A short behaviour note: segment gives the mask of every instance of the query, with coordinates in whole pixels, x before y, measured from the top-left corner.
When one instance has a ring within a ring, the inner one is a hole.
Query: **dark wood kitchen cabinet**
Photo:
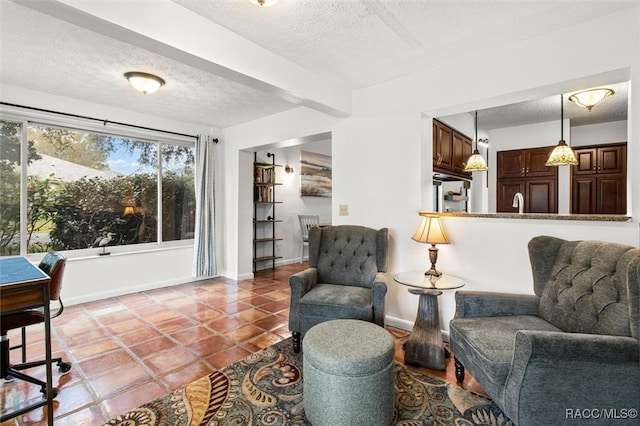
[[[575,214],[626,214],[626,143],[584,147],[575,149],[578,164],[572,167],[572,178],[571,211]]]
[[[554,146],[552,146],[537,148],[503,151],[497,152],[497,212],[518,212],[518,209],[513,207],[514,196],[518,191],[524,196],[524,213],[557,213],[558,209],[557,178],[559,168],[545,166],[546,161]]]
[[[461,177],[465,179],[472,179],[471,172],[465,172],[464,169],[466,162],[472,153],[472,143],[471,139],[454,129],[439,121],[434,119],[433,122],[433,172],[442,173]]]

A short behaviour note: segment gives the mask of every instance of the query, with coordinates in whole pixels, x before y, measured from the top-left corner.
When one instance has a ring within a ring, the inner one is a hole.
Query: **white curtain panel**
[[[196,204],[196,215],[194,249],[194,260],[193,273],[195,277],[211,277],[216,275],[215,246],[215,205],[214,146],[215,142],[208,136],[201,136],[196,140],[195,153],[195,182]]]

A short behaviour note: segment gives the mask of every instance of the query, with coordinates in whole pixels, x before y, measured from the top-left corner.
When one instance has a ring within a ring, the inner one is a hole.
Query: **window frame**
[[[50,113],[37,111],[23,112],[6,111],[0,107],[0,120],[21,123],[20,182],[20,255],[33,259],[40,259],[44,253],[27,253],[27,211],[28,145],[28,125],[46,126],[138,140],[155,144],[158,155],[157,182],[157,242],[109,246],[109,250],[112,255],[121,255],[162,250],[181,247],[193,247],[194,238],[166,241],[162,240],[163,213],[162,208],[162,182],[163,170],[162,149],[163,145],[181,146],[195,149],[195,140],[190,137],[120,125],[106,121],[101,125],[95,122],[80,118],[61,116]],[[67,257],[72,259],[81,258],[97,258],[95,248],[60,251]]]

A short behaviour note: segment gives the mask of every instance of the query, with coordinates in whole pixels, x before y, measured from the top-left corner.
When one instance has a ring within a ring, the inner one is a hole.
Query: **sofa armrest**
[[[292,275],[289,279],[289,283],[291,290],[289,320],[289,329],[293,332],[301,332],[300,315],[300,299],[312,288],[317,284],[317,268],[309,268]]]
[[[309,268],[292,275],[289,279],[289,283],[291,290],[291,298],[299,299],[305,295],[311,288],[317,284],[317,268]]]
[[[610,364],[629,362],[638,363],[640,357],[638,340],[630,337],[606,335],[526,330],[521,330],[516,333],[516,340],[514,357],[522,356],[527,358],[530,362],[537,359],[544,360],[559,360],[563,362],[588,362]]]
[[[540,407],[544,407],[546,420],[551,424],[565,424],[568,410],[583,410],[597,408],[640,409],[640,377],[638,340],[630,337],[527,330],[516,332],[514,354],[503,392],[503,409],[516,424],[536,424],[540,419]]]
[[[372,287],[372,297],[373,319],[374,323],[384,327],[384,316],[385,296],[387,292],[387,274],[384,272],[378,272],[375,277]]]
[[[455,293],[456,305],[455,318],[462,318],[499,316],[520,315],[538,315],[539,298],[534,295],[473,291],[459,291]]]

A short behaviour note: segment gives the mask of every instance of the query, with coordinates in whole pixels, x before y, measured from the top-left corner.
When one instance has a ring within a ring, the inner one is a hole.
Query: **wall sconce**
[[[124,208],[123,215],[125,216],[129,215],[133,215],[135,212],[135,210],[133,206],[125,206]]]
[[[284,169],[285,173],[289,174],[294,172],[294,170],[291,166],[287,164],[288,165],[285,165]]]
[[[152,74],[141,72],[128,72],[123,75],[135,89],[143,93],[143,94],[152,93],[156,91],[165,84],[165,81],[161,78]]]

